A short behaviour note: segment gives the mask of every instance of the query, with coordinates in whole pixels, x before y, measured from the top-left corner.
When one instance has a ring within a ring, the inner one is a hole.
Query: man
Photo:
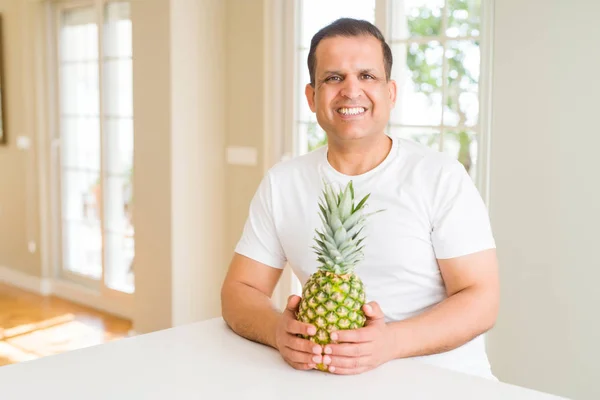
[[[328,145],[305,155],[276,165],[265,175],[251,204],[250,213],[222,289],[223,318],[235,332],[244,337],[276,348],[291,366],[298,369],[311,369],[323,362],[333,374],[356,374],[372,369],[393,359],[411,357],[444,367],[493,379],[485,351],[483,334],[493,326],[497,315],[499,291],[495,246],[485,205],[463,166],[454,159],[410,141],[389,137],[384,131],[396,99],[396,84],[391,78],[392,54],[379,30],[368,22],[341,18],[313,36],[308,61],[311,82],[305,90],[308,103],[328,137]],[[284,313],[277,312],[269,299],[287,262],[303,284],[317,268],[316,255],[310,250],[316,228],[320,227],[318,204],[323,179],[344,186],[352,179],[357,199],[369,192],[371,210],[387,209],[370,217],[365,242],[365,257],[356,271],[365,284],[368,302],[363,309],[367,317],[366,327],[337,332],[337,343],[321,347],[296,335],[314,335],[315,328],[294,319],[300,298],[291,295]]]

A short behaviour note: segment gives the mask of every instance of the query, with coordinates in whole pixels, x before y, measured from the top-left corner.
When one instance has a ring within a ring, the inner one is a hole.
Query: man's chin
[[[346,141],[356,141],[367,138],[372,135],[371,134],[363,131],[356,131],[352,130],[354,131],[348,131],[336,132],[334,135],[337,139],[343,142]]]

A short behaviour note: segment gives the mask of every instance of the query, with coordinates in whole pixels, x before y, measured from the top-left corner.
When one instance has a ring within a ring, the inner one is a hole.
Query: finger
[[[301,322],[297,320],[292,317],[290,317],[285,325],[285,329],[287,333],[294,334],[299,334],[308,336],[312,336],[316,334],[317,330],[315,326]]]
[[[332,356],[324,355],[323,358],[323,364],[337,368],[353,369],[357,369],[366,367],[370,365],[370,357],[367,356],[363,357],[352,357],[336,356]]]
[[[363,367],[355,369],[342,368],[333,366],[330,366],[328,370],[330,372],[334,374],[341,375],[353,375],[363,373],[369,370],[371,368],[367,367]]]
[[[313,369],[317,366],[315,364],[295,363],[296,362],[287,361],[289,365],[291,365],[294,369],[301,370],[308,370]]]
[[[289,311],[295,314],[298,311],[298,307],[300,303],[301,298],[296,295],[292,295],[288,297],[288,299],[286,309],[286,311]]]
[[[363,328],[347,330],[339,330],[334,332],[330,334],[331,339],[336,341],[339,343],[347,342],[345,343],[364,343],[373,341],[375,338],[375,332],[372,328],[367,327]]]
[[[322,354],[323,350],[321,346],[312,342],[309,340],[304,339],[293,336],[290,335],[289,340],[285,344],[285,346],[293,350],[299,351],[312,354]]]
[[[356,357],[367,356],[372,354],[373,345],[370,341],[366,343],[353,343],[331,344],[327,345],[323,350],[324,354],[336,356]]]
[[[287,360],[297,363],[312,364],[318,364],[322,362],[322,356],[308,353],[300,352],[287,348],[282,352],[283,357]]]
[[[374,320],[383,320],[385,316],[381,308],[377,302],[373,301],[373,302],[368,303],[363,306],[363,310],[367,318],[367,322]]]

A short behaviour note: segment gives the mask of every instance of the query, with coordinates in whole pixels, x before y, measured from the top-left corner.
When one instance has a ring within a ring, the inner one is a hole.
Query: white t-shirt
[[[319,265],[313,250],[315,229],[321,229],[318,204],[324,179],[344,187],[349,180],[353,181],[356,203],[370,192],[365,213],[382,209],[386,210],[370,216],[364,229],[364,259],[355,270],[364,283],[367,301],[378,301],[388,321],[399,321],[419,314],[446,298],[445,287],[436,259],[452,258],[495,247],[487,210],[477,189],[463,166],[457,160],[412,141],[391,137],[393,144],[390,152],[381,164],[362,175],[350,176],[338,172],[328,163],[326,146],[305,155],[279,163],[270,169],[263,179],[251,203],[249,216],[235,251],[269,266],[282,269],[288,263],[303,285]],[[485,351],[484,334],[449,352],[415,358],[443,367],[494,379]]]

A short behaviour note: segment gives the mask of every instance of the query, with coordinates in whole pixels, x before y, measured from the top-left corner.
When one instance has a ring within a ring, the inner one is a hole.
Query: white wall
[[[600,61],[600,3],[586,0],[559,1],[535,0],[497,0],[495,7],[495,31],[490,212],[497,240],[501,269],[502,296],[499,320],[489,337],[489,351],[494,370],[501,380],[578,399],[600,399],[600,341],[600,289],[600,259],[597,254],[600,220],[600,133],[599,129]]]
[[[35,99],[45,89],[35,86],[40,64],[44,55],[37,46],[35,39],[35,32],[40,21],[42,5],[15,0],[0,0],[0,12],[2,19],[2,39],[3,95],[2,102],[5,108],[4,127],[7,137],[7,143],[0,146],[0,269],[5,267],[28,276],[40,277],[42,270],[42,263],[40,255],[40,209],[38,187],[38,165],[37,153],[44,144],[38,141],[37,134],[40,128],[38,119],[43,109]],[[17,149],[16,142],[18,136],[28,137],[31,141],[31,147],[26,150]],[[27,245],[34,242],[37,248],[35,252],[30,252]]]
[[[136,201],[134,221],[136,227],[135,296],[134,328],[139,334],[220,315],[220,286],[226,269],[225,236],[225,196],[224,159],[226,131],[225,126],[225,3],[219,0],[149,0],[132,2],[133,38],[135,151],[134,161],[136,172],[134,190]]]
[[[172,208],[173,291],[173,326],[199,320],[221,316],[220,289],[225,273],[227,259],[225,253],[225,146],[227,133],[225,129],[225,64],[225,6],[222,0],[172,0],[171,19],[171,73],[172,97],[171,108],[172,122],[172,187],[171,198]]]

